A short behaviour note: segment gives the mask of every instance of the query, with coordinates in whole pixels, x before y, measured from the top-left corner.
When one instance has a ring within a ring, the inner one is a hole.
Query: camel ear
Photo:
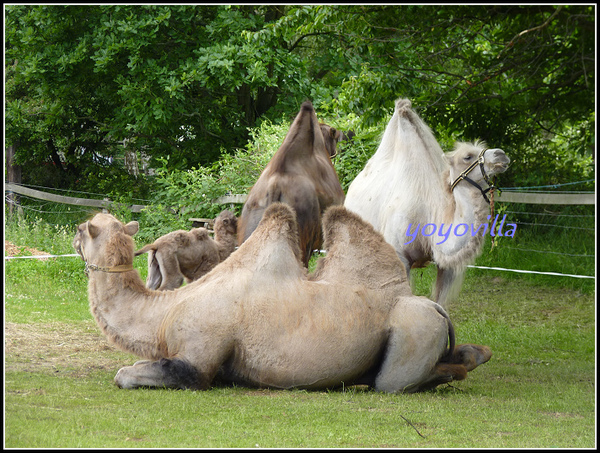
[[[100,228],[92,224],[91,221],[88,221],[87,223],[87,227],[88,233],[92,239],[96,238],[100,233],[101,232]]]
[[[335,139],[336,138],[337,130],[335,128],[331,127],[329,133],[331,137]]]
[[[132,221],[130,222],[124,226],[125,233],[131,236],[135,235],[138,232],[139,228],[139,223],[136,221]]]

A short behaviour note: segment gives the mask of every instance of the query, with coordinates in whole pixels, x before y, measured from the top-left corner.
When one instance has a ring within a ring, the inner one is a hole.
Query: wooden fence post
[[[12,183],[21,184],[21,166],[14,164],[14,158],[16,149],[18,145],[17,143],[13,143],[6,148],[5,154],[7,169],[7,179],[8,183]],[[11,217],[14,213],[15,207],[18,206],[19,198],[18,194],[11,191],[6,195],[6,199],[9,204],[9,214]],[[17,212],[21,213],[21,208],[19,208]]]

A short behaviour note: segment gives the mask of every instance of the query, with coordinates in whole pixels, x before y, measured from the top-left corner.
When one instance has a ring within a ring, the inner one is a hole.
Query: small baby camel
[[[148,273],[146,285],[149,289],[166,290],[172,290],[180,287],[184,279],[189,283],[200,278],[225,259],[234,251],[237,240],[237,219],[231,211],[223,210],[215,220],[214,229],[214,240],[210,237],[206,228],[194,228],[189,231],[179,230],[171,232],[157,239],[154,243],[147,245],[135,252],[135,257],[148,252]]]

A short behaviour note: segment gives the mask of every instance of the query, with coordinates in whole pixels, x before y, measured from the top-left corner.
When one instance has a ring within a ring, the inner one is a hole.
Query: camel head
[[[214,224],[214,228],[215,234],[217,231],[221,235],[237,235],[237,218],[231,211],[227,210],[223,210],[217,217]]]
[[[338,154],[337,143],[341,141],[350,141],[356,134],[352,131],[344,132],[324,123],[319,123],[320,128],[324,138],[325,146],[329,154],[332,159]]]
[[[501,148],[488,149],[486,144],[481,141],[476,141],[472,143],[468,142],[457,142],[453,151],[445,155],[450,167],[450,181],[452,185],[452,191],[459,184],[468,184],[481,186],[491,185],[490,178],[507,170],[510,163],[510,159]],[[464,178],[465,182],[461,182]]]
[[[135,220],[125,225],[112,215],[100,213],[96,215],[90,220],[79,225],[73,243],[74,248],[88,266],[96,266],[109,269],[116,266],[133,264],[133,256],[134,244],[132,236],[139,230],[139,224]]]

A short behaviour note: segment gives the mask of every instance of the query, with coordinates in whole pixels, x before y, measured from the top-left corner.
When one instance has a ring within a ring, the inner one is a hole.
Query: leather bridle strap
[[[453,191],[456,186],[460,181],[464,180],[479,189],[483,197],[489,205],[490,201],[487,196],[488,192],[496,188],[493,184],[489,179],[485,171],[484,166],[485,158],[484,160],[484,155],[488,148],[481,150],[477,160],[464,170],[454,181],[451,186],[451,191]],[[488,188],[484,189],[477,183],[467,176],[478,164],[485,181],[488,185]]]

